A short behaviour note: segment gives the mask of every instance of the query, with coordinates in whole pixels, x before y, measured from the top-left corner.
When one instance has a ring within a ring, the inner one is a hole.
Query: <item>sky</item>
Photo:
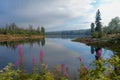
[[[120,0],[0,0],[0,26],[3,26],[7,24],[13,23],[13,22],[17,24],[18,26],[23,27],[28,27],[30,24],[34,26],[34,28],[37,28],[39,26],[45,26],[43,27],[47,30],[45,31],[56,31],[69,30],[73,30],[86,29],[90,28],[90,24],[93,22],[95,22],[95,19],[96,11],[99,9],[101,13],[101,17],[102,19],[101,21],[103,25],[108,25],[108,24],[111,20],[113,18],[117,16],[120,17]]]

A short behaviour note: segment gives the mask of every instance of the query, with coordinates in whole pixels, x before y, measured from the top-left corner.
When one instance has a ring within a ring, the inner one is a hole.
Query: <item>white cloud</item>
[[[46,27],[46,29],[52,27],[57,26],[55,27],[62,25],[60,26],[67,24],[65,23],[71,20],[76,18],[77,17],[81,17],[85,19],[82,21],[85,21],[89,19],[90,19],[91,11],[91,10],[95,9],[92,7],[94,6],[90,4],[96,0],[53,0],[50,2],[49,0],[47,3],[38,1],[36,2],[30,3],[24,7],[20,9],[16,10],[17,17],[18,16],[20,16],[24,18],[32,19],[33,20],[27,22],[31,22],[29,24],[33,22],[36,24],[41,25],[47,26]],[[74,29],[74,25],[73,27],[69,27],[72,29]],[[80,23],[76,23],[74,24],[78,24]],[[81,26],[76,26],[79,27]],[[64,27],[63,29],[65,29]]]
[[[5,21],[2,23],[9,22],[14,22],[20,25],[25,26],[29,24],[35,25],[36,26],[41,25],[45,26],[46,30],[49,31],[55,30],[79,29],[88,28],[90,27],[90,23],[95,21],[95,17],[97,9],[99,8],[101,12],[102,22],[104,22],[104,24],[107,24],[111,19],[112,18],[117,17],[115,16],[120,16],[120,11],[119,7],[120,3],[120,0],[83,0],[33,0],[35,1],[31,0],[28,1],[24,0],[20,0],[18,3],[16,0],[8,1],[10,0],[5,1],[3,0],[3,2],[1,3],[0,4],[4,4],[3,7],[6,9],[3,9],[3,10],[5,14],[3,15],[1,15],[0,20]],[[6,3],[7,1],[7,5]],[[98,6],[95,6],[96,5]]]
[[[117,16],[120,17],[120,0],[104,0],[108,3],[101,4],[99,7],[99,8],[101,11],[101,15],[103,24],[106,25],[111,21],[111,19]]]

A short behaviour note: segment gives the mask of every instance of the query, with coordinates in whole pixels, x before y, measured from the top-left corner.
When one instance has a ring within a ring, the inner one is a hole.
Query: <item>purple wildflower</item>
[[[40,49],[40,60],[43,64],[44,60],[44,54],[42,49]]]
[[[100,48],[97,52],[98,57],[101,57],[102,51]]]
[[[19,65],[19,61],[16,61],[14,65],[15,67]]]
[[[64,68],[65,66],[65,64],[61,64],[61,68]]]
[[[32,59],[33,66],[36,66],[36,58],[34,56]]]
[[[88,66],[84,66],[84,69],[87,70],[88,70],[89,67]]]
[[[66,72],[64,72],[64,77],[65,75],[68,79],[69,78],[69,74]]]
[[[18,49],[20,57],[22,54],[23,56],[23,52],[22,45],[20,44],[18,44]]]
[[[68,65],[66,68],[66,72],[68,73],[69,69]]]
[[[18,50],[20,58],[20,64],[24,63],[23,62],[23,52],[22,45],[20,44],[18,44]]]
[[[82,62],[82,58],[80,57],[77,58],[81,61],[79,62]]]
[[[18,47],[19,50],[20,48],[21,50],[22,46],[19,42]]]

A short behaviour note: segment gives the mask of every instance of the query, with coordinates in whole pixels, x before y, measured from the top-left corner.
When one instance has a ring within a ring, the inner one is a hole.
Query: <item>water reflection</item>
[[[18,62],[20,70],[23,72],[24,72],[24,55],[23,50],[21,44],[18,44],[18,48],[19,56],[19,64]]]
[[[99,47],[95,47],[91,46],[91,54],[94,54],[95,52],[95,59],[98,60],[101,58],[102,53],[102,49]]]
[[[90,49],[91,47],[91,54],[94,54],[95,58],[95,60],[99,60],[101,58],[107,59],[108,57],[108,59],[112,57],[114,54],[113,53],[115,52],[111,52],[111,51],[104,48],[99,47],[95,47],[91,46]]]
[[[41,41],[41,45],[44,46],[45,44],[45,38],[42,38]]]
[[[89,35],[46,35],[47,38],[58,38],[67,39],[71,39],[76,38],[85,37]]]
[[[8,48],[10,48],[15,51],[17,48],[18,44],[22,44],[23,45],[29,43],[30,47],[33,47],[33,44],[36,43],[38,44],[36,45],[43,46],[45,45],[45,38],[41,38],[43,39],[29,39],[25,40],[15,41],[5,42],[7,41],[3,42],[0,42],[0,46],[4,46]]]
[[[85,65],[89,65],[94,59],[95,61],[95,55],[97,55],[95,49],[97,47],[91,47],[91,53],[93,54],[90,54],[90,46],[84,45],[86,44],[76,42],[72,42],[71,39],[66,39],[53,38],[49,38],[45,39],[32,40],[20,41],[6,42],[0,43],[0,50],[1,48],[0,53],[1,53],[0,58],[1,63],[0,68],[2,68],[8,64],[6,63],[12,62],[10,63],[15,63],[17,61],[21,61],[21,69],[24,69],[30,72],[33,67],[32,66],[32,58],[35,57],[36,59],[36,63],[38,68],[39,67],[40,61],[40,48],[42,48],[42,49],[45,54],[44,55],[45,57],[44,62],[48,64],[50,68],[52,68],[57,65],[59,64],[63,64],[63,63],[70,67],[70,73],[72,74],[79,66],[79,62],[78,57],[81,56],[83,58]],[[21,44],[24,51],[24,53],[23,55],[19,54],[18,53],[17,45],[20,44]],[[110,50],[107,50],[105,55],[109,56],[109,54]],[[102,55],[104,54],[104,49],[102,49]],[[7,46],[9,48],[3,47],[7,45]],[[22,66],[23,64],[24,66],[24,67]],[[15,51],[12,50],[14,49]],[[103,59],[103,56],[101,56],[102,57]],[[112,54],[112,51],[111,52]]]
[[[91,54],[94,54],[95,49],[93,48],[95,47],[91,46]]]
[[[102,53],[102,49],[98,47],[99,48],[95,48],[96,55],[95,56],[96,60],[99,60],[101,57]]]

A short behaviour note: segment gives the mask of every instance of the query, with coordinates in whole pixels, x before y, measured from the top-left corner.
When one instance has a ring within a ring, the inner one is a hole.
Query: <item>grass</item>
[[[0,42],[11,41],[16,41],[28,39],[35,39],[44,38],[44,36],[38,35],[29,35],[25,34],[27,35],[19,34],[11,34],[13,35],[9,34],[5,34],[7,35],[0,34]]]

